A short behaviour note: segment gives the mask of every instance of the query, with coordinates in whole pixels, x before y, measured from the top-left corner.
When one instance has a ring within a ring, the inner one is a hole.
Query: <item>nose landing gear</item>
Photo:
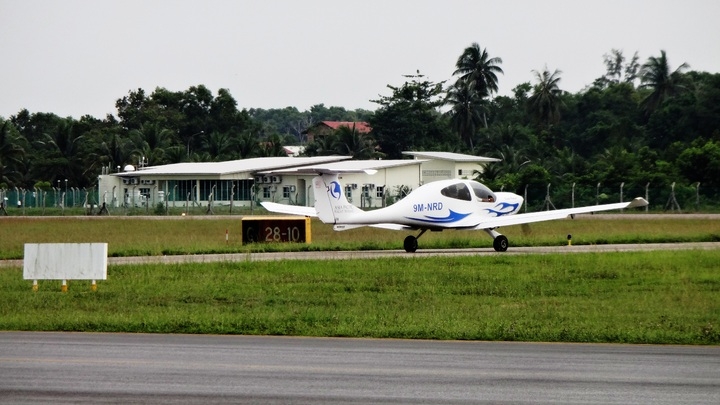
[[[504,252],[508,250],[509,244],[508,238],[493,229],[484,229],[493,239],[493,246],[496,252]]]

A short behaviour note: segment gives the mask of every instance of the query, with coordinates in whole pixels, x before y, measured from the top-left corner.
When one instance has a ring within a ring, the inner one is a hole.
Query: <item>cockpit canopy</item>
[[[442,189],[441,194],[447,197],[467,201],[472,201],[474,196],[476,201],[485,202],[492,202],[496,201],[496,196],[489,188],[480,183],[473,181],[461,182],[454,183]],[[472,194],[468,186],[468,185],[472,188]]]

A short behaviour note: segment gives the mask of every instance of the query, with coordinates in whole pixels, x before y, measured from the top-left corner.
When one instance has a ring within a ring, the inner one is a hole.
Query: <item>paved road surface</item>
[[[496,252],[491,248],[441,249],[421,249],[414,253],[407,253],[403,250],[344,251],[285,252],[259,253],[213,254],[159,256],[113,257],[108,258],[108,264],[113,265],[139,264],[146,263],[205,263],[223,261],[235,262],[240,261],[293,260],[318,260],[359,259],[391,257],[464,256],[478,256],[524,254],[570,253],[599,252],[651,251],[660,250],[713,250],[720,249],[720,242],[701,242],[697,243],[661,243],[637,244],[582,245],[541,247],[512,247],[506,252]],[[23,260],[5,260],[0,262],[0,267],[23,267]]]
[[[720,347],[519,343],[229,336],[18,332],[0,332],[0,403],[156,403],[175,404],[198,403],[261,403],[268,404],[339,403],[452,404],[491,403],[720,404]]]

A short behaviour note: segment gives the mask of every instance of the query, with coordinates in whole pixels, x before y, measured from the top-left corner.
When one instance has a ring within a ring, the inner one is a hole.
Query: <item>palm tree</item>
[[[353,156],[354,159],[372,159],[382,156],[377,150],[377,145],[375,141],[366,134],[358,132],[353,124],[352,128],[345,126],[339,127],[332,136],[333,142],[332,147],[337,154]]]
[[[165,128],[161,128],[159,124],[155,123],[144,123],[138,129],[130,131],[130,137],[135,145],[135,150],[132,152],[139,158],[145,158],[148,165],[157,165],[167,163],[165,156],[165,150],[170,144],[173,134],[171,130]]]
[[[490,58],[486,49],[482,49],[478,43],[472,43],[472,45],[466,48],[456,62],[456,69],[453,75],[460,75],[459,80],[467,83],[476,90],[481,98],[489,97],[493,93],[498,92],[498,81],[497,74],[503,72],[499,65],[502,63],[502,59],[497,57]]]
[[[558,122],[560,118],[560,108],[562,104],[560,97],[562,92],[559,87],[558,84],[561,79],[559,74],[563,73],[557,69],[551,74],[546,66],[542,72],[533,71],[536,76],[538,83],[534,86],[533,93],[528,100],[528,105],[532,113],[539,122],[548,126]]]
[[[120,137],[117,133],[111,135],[109,142],[102,142],[98,149],[98,153],[104,164],[108,164],[113,169],[121,168],[131,162],[132,156],[131,151],[132,147],[132,143],[129,139]]]
[[[233,140],[233,146],[237,153],[239,159],[244,159],[256,157],[260,156],[262,153],[260,145],[258,141],[257,137],[250,132],[246,131],[246,132],[241,133],[239,137]]]
[[[456,70],[452,73],[459,76],[455,84],[448,89],[445,104],[451,106],[451,110],[448,112],[454,129],[465,142],[473,149],[472,138],[481,122],[487,129],[485,98],[490,96],[498,90],[498,82],[497,73],[504,73],[500,66],[502,59],[497,57],[491,58],[488,54],[486,49],[482,49],[478,43],[473,43],[465,49],[456,62]]]
[[[470,86],[467,82],[459,81],[455,85],[450,87],[447,92],[445,103],[452,107],[446,114],[449,118],[453,129],[459,134],[461,139],[466,142],[472,152],[474,149],[473,140],[478,128],[484,123],[484,115],[487,109],[477,91]]]
[[[208,152],[212,156],[214,161],[223,161],[229,159],[232,148],[232,141],[228,133],[214,131],[209,134],[209,137],[204,138],[202,142],[204,150]]]
[[[53,174],[55,179],[69,179],[72,185],[85,186],[91,183],[90,173],[94,168],[94,164],[86,165],[86,161],[94,161],[82,150],[85,140],[85,136],[79,134],[74,119],[62,119],[57,123],[57,127],[49,133],[43,134],[43,140],[37,143],[47,150],[43,159],[37,160],[35,169],[40,173],[47,174]]]
[[[20,136],[11,134],[11,125],[9,121],[4,121],[0,127],[0,183],[5,183],[9,186],[17,185],[21,180],[22,176],[19,168],[23,161],[25,154],[25,150],[22,146]]]
[[[662,49],[660,57],[650,57],[646,63],[641,68],[640,73],[641,83],[640,88],[651,88],[652,91],[641,103],[648,116],[659,107],[667,98],[671,97],[685,89],[679,82],[682,71],[690,67],[687,63],[681,64],[675,71],[671,72],[665,51]]]

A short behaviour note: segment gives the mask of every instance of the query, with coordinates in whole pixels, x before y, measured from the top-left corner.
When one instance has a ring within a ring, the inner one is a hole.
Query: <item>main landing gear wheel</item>
[[[507,237],[503,235],[499,235],[493,239],[493,246],[496,251],[499,252],[504,252],[508,250],[509,244]]]
[[[415,252],[417,250],[418,246],[418,242],[416,237],[411,235],[408,235],[404,240],[404,248],[406,252],[411,253]]]

